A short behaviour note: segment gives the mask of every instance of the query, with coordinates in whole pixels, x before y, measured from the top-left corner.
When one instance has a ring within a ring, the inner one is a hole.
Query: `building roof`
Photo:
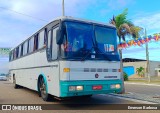
[[[129,58],[125,58],[121,61],[126,62],[138,62],[142,61],[146,61],[148,60],[141,59]]]

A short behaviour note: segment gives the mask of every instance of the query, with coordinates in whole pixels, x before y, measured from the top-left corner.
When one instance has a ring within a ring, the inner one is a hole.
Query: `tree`
[[[111,24],[115,25],[117,30],[117,34],[119,38],[119,42],[121,42],[121,38],[124,42],[125,41],[127,40],[125,39],[128,34],[128,36],[131,35],[132,37],[132,38],[136,39],[141,35],[139,34],[143,32],[141,32],[143,29],[141,27],[137,26],[134,25],[131,21],[127,19],[128,9],[125,9],[122,13],[114,17],[113,15],[113,17],[110,21]]]
[[[142,28],[138,26],[135,26],[131,21],[127,19],[128,9],[125,9],[122,13],[116,16],[112,16],[114,17],[110,20],[110,23],[116,26],[118,38],[119,38],[119,42],[121,42],[121,38],[124,42],[125,41],[127,40],[125,39],[128,34],[128,36],[131,35],[133,39],[137,39],[139,37],[142,30]],[[121,69],[123,69],[122,55],[122,51],[120,48],[119,53],[120,55]],[[120,93],[125,93],[125,89],[122,89],[124,90]],[[123,81],[123,78],[122,79]],[[124,87],[124,84],[123,85]]]
[[[136,69],[136,73],[140,76],[143,77],[144,75],[144,68],[142,67],[140,67]]]

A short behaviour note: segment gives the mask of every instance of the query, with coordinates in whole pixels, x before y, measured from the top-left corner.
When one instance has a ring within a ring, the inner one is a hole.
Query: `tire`
[[[14,88],[17,89],[19,88],[19,85],[16,84],[16,80],[14,75],[13,80]]]
[[[81,97],[85,98],[91,98],[93,96],[91,95],[85,95]]]
[[[43,77],[42,77],[39,82],[39,86],[40,92],[39,96],[41,96],[44,101],[48,101],[52,99],[50,98],[53,97],[49,94],[47,92],[46,84]]]

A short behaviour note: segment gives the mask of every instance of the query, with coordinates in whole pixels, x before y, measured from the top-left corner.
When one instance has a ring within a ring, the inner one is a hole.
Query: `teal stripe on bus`
[[[122,91],[123,88],[121,87],[120,89],[112,89],[111,90],[110,85],[115,84],[120,84],[122,86],[122,81],[120,80],[86,80],[80,81],[82,80],[79,80],[75,81],[60,81],[60,96],[62,97],[77,96],[85,95],[100,94],[114,93],[118,93]],[[83,91],[74,91],[70,92],[69,90],[69,86],[83,86]],[[102,90],[94,90],[93,91],[92,86],[96,86],[94,85],[100,85],[102,86]]]

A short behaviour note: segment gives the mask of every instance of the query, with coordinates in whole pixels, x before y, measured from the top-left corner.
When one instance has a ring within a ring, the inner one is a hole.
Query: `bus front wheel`
[[[40,95],[44,101],[49,101],[51,99],[51,95],[47,93],[46,83],[45,82],[43,77],[42,77],[39,82]]]

